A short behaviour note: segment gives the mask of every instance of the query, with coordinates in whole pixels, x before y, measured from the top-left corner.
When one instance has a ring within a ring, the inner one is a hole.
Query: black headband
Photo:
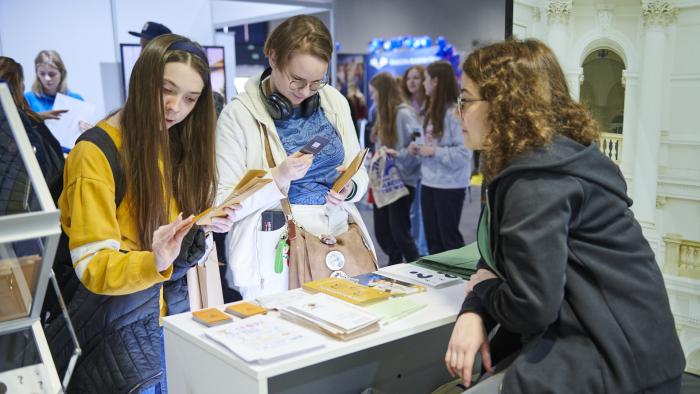
[[[209,65],[208,59],[206,55],[197,45],[190,41],[176,41],[168,47],[168,50],[178,50],[190,53],[200,58],[205,64]]]

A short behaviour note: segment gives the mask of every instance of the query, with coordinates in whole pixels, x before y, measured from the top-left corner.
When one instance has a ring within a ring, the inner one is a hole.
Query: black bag
[[[87,141],[96,145],[106,157],[110,165],[115,183],[115,200],[117,208],[123,199],[125,193],[123,179],[123,174],[119,159],[119,153],[116,146],[110,136],[102,129],[98,127],[93,127],[80,135],[76,142]],[[75,293],[80,283],[74,272],[67,236],[62,229],[53,264],[53,270],[59,285],[64,300],[67,305]],[[55,291],[47,291],[42,309],[41,318],[44,323],[48,323],[61,313],[60,307]],[[48,184],[54,202],[58,205],[58,200],[63,190],[63,178],[59,177]]]

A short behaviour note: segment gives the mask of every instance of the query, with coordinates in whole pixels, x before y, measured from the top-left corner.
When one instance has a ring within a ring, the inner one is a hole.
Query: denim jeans
[[[165,361],[164,340],[162,328],[161,329],[160,341],[161,347],[161,358],[163,374],[162,375],[161,381],[147,388],[142,389],[139,394],[167,394],[167,387],[166,372]]]
[[[415,191],[415,196],[412,204],[410,213],[411,227],[411,232],[416,244],[420,256],[424,256],[428,255],[428,249],[423,222],[423,219],[421,205],[421,181],[418,180]]]

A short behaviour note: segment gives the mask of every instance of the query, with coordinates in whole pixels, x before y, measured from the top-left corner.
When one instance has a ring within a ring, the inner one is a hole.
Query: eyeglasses
[[[328,82],[328,77],[326,73],[321,80],[312,82],[308,82],[307,80],[301,79],[297,79],[287,74],[287,77],[290,81],[289,87],[293,90],[301,90],[308,86],[309,86],[310,91],[315,92],[319,90],[325,86]]]
[[[459,117],[462,118],[462,115],[463,107],[470,103],[482,101],[487,101],[481,98],[477,99],[469,99],[463,98],[461,95],[457,97],[457,106]]]

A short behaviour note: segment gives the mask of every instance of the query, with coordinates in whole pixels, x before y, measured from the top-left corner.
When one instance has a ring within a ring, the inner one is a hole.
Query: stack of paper
[[[45,124],[63,147],[70,149],[74,148],[75,142],[82,132],[90,128],[100,120],[100,116],[96,113],[95,106],[92,104],[61,93],[57,93],[55,99],[53,106],[53,110],[68,110],[57,119],[49,119],[44,122]],[[81,129],[81,123],[88,125]]]
[[[411,300],[411,298],[392,298],[392,299],[366,307],[366,309],[382,317],[381,325],[385,325],[403,318],[425,307],[427,304],[421,304]]]
[[[468,280],[476,270],[477,264],[480,258],[480,253],[476,242],[475,242],[460,248],[432,255],[422,257],[414,264],[427,268],[442,272],[456,275]]]
[[[260,315],[232,323],[224,329],[213,329],[206,332],[207,336],[223,345],[242,359],[247,362],[265,363],[325,347],[324,343],[325,339],[319,335],[276,317],[267,315]]]
[[[255,299],[256,302],[264,308],[278,310],[290,304],[295,303],[307,298],[309,294],[301,289],[299,288],[284,292],[260,296]]]
[[[302,286],[303,289],[311,292],[321,292],[351,303],[358,305],[374,302],[388,298],[391,294],[383,289],[373,288],[363,284],[358,284],[357,282],[341,278],[335,278],[329,277],[305,283]]]
[[[461,278],[453,274],[447,273],[443,273],[412,264],[405,263],[388,266],[380,269],[378,272],[384,275],[418,284],[436,288],[457,284],[462,282]]]
[[[280,309],[282,316],[301,325],[319,330],[324,333],[341,340],[349,340],[377,331],[381,317],[374,313],[322,293],[317,293],[295,303],[290,304]]]

